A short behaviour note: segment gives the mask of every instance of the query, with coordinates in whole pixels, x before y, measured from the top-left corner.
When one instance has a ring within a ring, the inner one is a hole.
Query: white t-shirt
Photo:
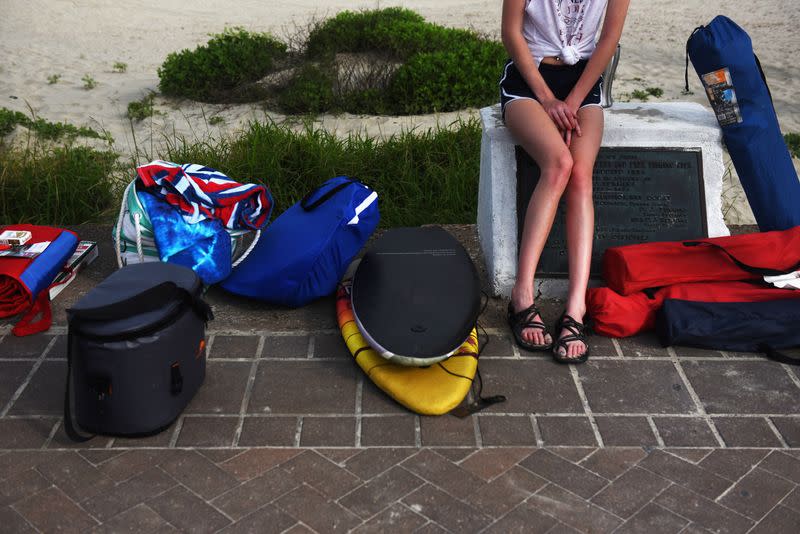
[[[564,63],[572,65],[583,59],[588,59],[594,51],[596,38],[607,4],[607,0],[527,0],[523,24],[523,35],[538,66],[542,58],[550,56],[560,57]]]

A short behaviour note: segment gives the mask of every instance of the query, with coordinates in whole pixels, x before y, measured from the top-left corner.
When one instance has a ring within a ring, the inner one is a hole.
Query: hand
[[[570,147],[573,133],[573,130],[567,129],[569,130],[564,130],[560,131],[560,132],[565,143],[568,148]]]
[[[542,105],[545,111],[555,124],[559,130],[563,132],[577,128],[577,118],[575,114],[565,102],[554,98],[553,99],[542,101]]]
[[[578,111],[580,107],[580,102],[573,102],[571,95],[566,98],[564,102],[575,118],[575,123],[574,132],[579,138],[582,134],[578,117]]]

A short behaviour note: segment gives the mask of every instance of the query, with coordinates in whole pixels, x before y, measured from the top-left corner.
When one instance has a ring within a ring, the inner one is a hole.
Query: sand
[[[423,0],[399,2],[346,0],[298,0],[277,2],[249,0],[130,0],[123,2],[108,0],[0,0],[0,106],[37,115],[51,121],[65,121],[109,132],[115,139],[114,148],[124,154],[138,153],[142,159],[158,153],[164,141],[179,136],[199,139],[231,133],[248,120],[270,118],[281,120],[283,116],[254,105],[213,105],[156,97],[156,107],[164,114],[132,125],[126,117],[127,105],[158,89],[157,69],[170,52],[195,47],[228,26],[240,26],[252,31],[265,31],[284,39],[294,34],[311,20],[325,18],[340,11],[400,6],[415,10],[430,21],[452,27],[469,27],[499,39],[501,0]],[[622,58],[613,87],[615,101],[629,100],[630,91],[654,86],[664,90],[660,101],[688,100],[708,104],[690,65],[690,86],[694,95],[682,95],[686,39],[695,27],[709,22],[717,13],[727,15],[748,31],[765,70],[783,132],[800,132],[800,69],[797,65],[800,49],[796,26],[800,21],[800,2],[783,0],[704,0],[673,0],[668,2],[632,1],[622,41]],[[410,127],[423,128],[449,124],[460,116],[475,116],[476,109],[453,113],[406,117],[326,115],[316,119],[323,127],[341,134],[360,132],[370,135],[388,135]],[[82,80],[87,75],[97,82],[95,89],[86,89]],[[739,222],[747,223],[752,216],[745,205]],[[126,63],[126,72],[114,72],[116,62]],[[223,121],[211,126],[208,120],[218,115]],[[49,76],[60,75],[56,84],[47,83]]]

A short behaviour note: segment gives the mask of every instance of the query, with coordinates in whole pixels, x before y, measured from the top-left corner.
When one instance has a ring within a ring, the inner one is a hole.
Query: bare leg
[[[573,159],[572,173],[566,188],[566,223],[569,272],[569,292],[565,312],[579,322],[583,322],[586,309],[585,300],[589,277],[594,229],[594,210],[592,196],[592,177],[595,160],[601,143],[604,120],[603,112],[600,107],[590,106],[578,110],[578,116],[582,131],[582,137],[573,136],[570,148]],[[584,354],[587,348],[584,343],[577,341],[567,342],[567,352],[562,348],[558,349],[561,355],[570,358],[577,358]],[[569,334],[568,330],[563,330],[558,336]]]
[[[506,109],[505,122],[514,137],[538,165],[541,171],[540,178],[529,202],[521,239],[516,282],[512,291],[511,302],[515,311],[523,310],[534,303],[534,275],[543,249],[552,226],[558,204],[572,170],[572,157],[557,128],[538,102],[532,100],[522,99],[508,103]],[[538,345],[550,343],[551,339],[543,334],[541,330],[529,328],[522,331],[524,340]],[[537,316],[533,320],[542,320]]]

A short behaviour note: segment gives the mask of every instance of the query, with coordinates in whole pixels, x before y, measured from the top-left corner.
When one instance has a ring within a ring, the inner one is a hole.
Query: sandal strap
[[[538,307],[534,304],[523,310],[517,311],[519,312],[514,312],[511,303],[509,303],[509,312],[511,319],[515,322],[521,322],[522,319],[526,319],[532,316],[541,315]]]
[[[581,342],[585,347],[588,352],[589,345],[585,335],[586,325],[579,322],[569,315],[564,313],[559,320],[557,326],[559,335],[563,329],[569,332],[569,334],[558,337],[555,341],[555,346],[562,347],[566,350],[569,342]]]
[[[582,343],[588,347],[588,345],[585,338],[581,336],[571,335],[567,335],[558,339],[556,342],[557,345],[566,347],[567,344],[571,342],[578,341]]]
[[[527,308],[518,312],[514,312],[510,302],[508,313],[510,321],[514,324],[514,327],[520,332],[525,329],[537,329],[547,334],[547,325],[542,321],[537,321],[532,318],[538,315],[541,317],[541,314],[537,306],[533,304]]]
[[[585,335],[586,325],[575,320],[574,318],[567,314],[564,314],[559,321],[559,328],[569,331],[572,335],[580,337],[584,337]]]

